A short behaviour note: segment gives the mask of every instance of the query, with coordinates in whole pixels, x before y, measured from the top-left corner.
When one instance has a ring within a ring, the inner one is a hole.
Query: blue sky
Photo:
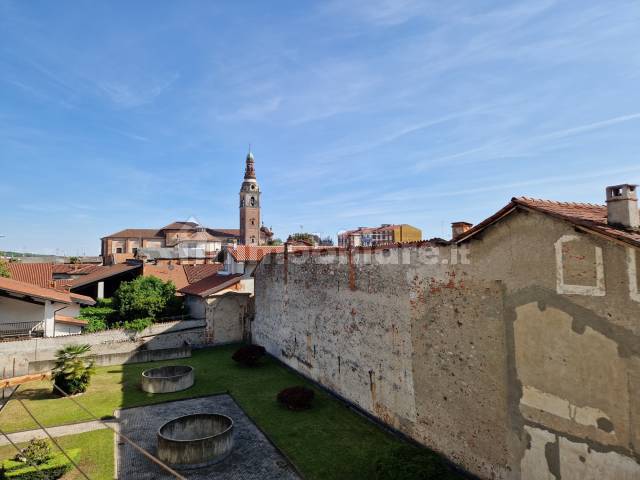
[[[208,226],[234,228],[238,225],[238,195],[248,143],[252,144],[263,195],[263,220],[282,237],[301,229],[331,236],[345,228],[384,223],[410,223],[423,228],[425,238],[448,235],[451,220],[478,222],[518,195],[555,199],[603,203],[605,185],[640,180],[640,3],[542,0],[512,1],[343,0],[315,2],[110,1],[0,1],[0,199],[2,204],[0,249],[96,254],[101,236],[126,227],[157,227],[192,216]]]

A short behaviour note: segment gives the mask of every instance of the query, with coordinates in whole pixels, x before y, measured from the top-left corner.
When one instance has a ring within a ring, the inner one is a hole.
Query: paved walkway
[[[157,450],[157,430],[166,422],[182,415],[206,412],[211,413],[220,413],[230,416],[234,422],[234,435],[235,445],[230,455],[219,463],[197,469],[188,469],[183,472],[189,480],[300,480],[299,476],[281,453],[252,422],[229,395],[217,395],[120,410],[116,414],[120,421],[119,425],[122,433],[126,435],[148,451],[155,454]],[[118,454],[117,477],[121,480],[168,480],[173,478],[126,443],[118,444]]]
[[[58,426],[48,427],[47,430],[51,436],[56,437],[87,432],[107,428],[101,421],[89,421],[87,422]],[[34,438],[48,438],[45,432],[41,429],[36,429],[12,433],[8,434],[12,441],[16,443],[26,442]],[[0,446],[9,444],[9,442],[4,435],[0,435]],[[107,422],[115,424],[115,420]]]

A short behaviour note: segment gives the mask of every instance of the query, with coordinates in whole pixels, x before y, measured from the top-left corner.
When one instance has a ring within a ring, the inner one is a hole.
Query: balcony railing
[[[31,321],[29,322],[7,322],[9,323],[0,322],[0,340],[23,337],[40,337],[44,336],[44,321]]]

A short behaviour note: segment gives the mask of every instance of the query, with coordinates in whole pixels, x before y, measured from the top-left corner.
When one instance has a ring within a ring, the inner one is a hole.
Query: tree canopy
[[[159,278],[151,276],[140,276],[130,282],[123,282],[115,293],[113,299],[113,307],[117,310],[120,317],[129,320],[145,318],[156,318],[161,312],[165,311],[175,296],[176,290],[175,285],[171,282],[164,282]]]

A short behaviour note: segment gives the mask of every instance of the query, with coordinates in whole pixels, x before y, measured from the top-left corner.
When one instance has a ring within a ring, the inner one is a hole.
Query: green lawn
[[[80,455],[78,461],[79,467],[93,480],[112,480],[114,477],[114,446],[113,431],[106,429],[79,434],[64,436],[56,438],[64,450],[77,448],[81,449]],[[0,446],[0,459],[12,458],[16,455],[16,451],[14,447],[10,445]],[[74,480],[84,478],[77,470],[73,469],[62,478],[65,480]],[[53,452],[59,452],[55,446],[50,442]],[[22,447],[27,444],[24,443],[17,446]]]
[[[231,346],[195,351],[192,358],[169,362],[193,365],[196,372],[196,384],[188,391],[159,395],[146,394],[139,389],[140,373],[145,369],[168,362],[105,367],[98,368],[88,391],[75,399],[98,416],[111,416],[115,409],[229,391],[240,405],[287,455],[308,479],[328,479],[375,478],[375,464],[377,459],[400,447],[405,452],[414,449],[325,393],[317,390],[313,409],[295,413],[280,407],[274,399],[281,389],[292,385],[309,384],[304,379],[288,370],[272,359],[268,359],[258,369],[238,366],[230,357],[236,347]],[[24,399],[27,406],[43,424],[51,426],[88,420],[87,415],[69,400],[52,396],[49,382],[40,382],[22,386],[16,397]],[[13,431],[36,428],[17,402],[11,400],[0,414],[0,424],[5,431]],[[421,448],[421,459],[434,464],[440,464],[439,457]],[[439,474],[427,478],[459,478],[452,474]]]

